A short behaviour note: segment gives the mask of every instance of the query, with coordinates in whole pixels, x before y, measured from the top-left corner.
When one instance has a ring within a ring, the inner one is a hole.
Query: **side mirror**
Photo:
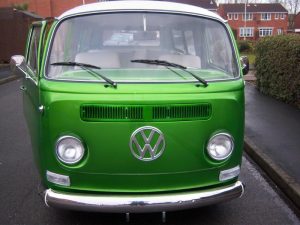
[[[18,67],[18,69],[26,76],[24,77],[28,77],[28,68],[25,61],[25,57],[21,55],[15,55],[11,57],[10,62],[10,68],[12,73],[15,74]]]
[[[241,56],[240,58],[242,67],[242,71],[243,75],[246,75],[249,71],[249,60],[247,56]]]

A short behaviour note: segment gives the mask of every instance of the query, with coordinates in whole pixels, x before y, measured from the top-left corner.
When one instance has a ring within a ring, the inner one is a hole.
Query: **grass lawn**
[[[249,64],[250,64],[254,65],[255,61],[255,55],[256,54],[252,53],[241,52],[240,55],[243,56],[247,56],[249,60]]]

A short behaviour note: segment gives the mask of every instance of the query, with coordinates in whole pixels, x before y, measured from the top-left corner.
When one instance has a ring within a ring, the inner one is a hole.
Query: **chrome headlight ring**
[[[234,147],[234,142],[233,138],[230,134],[226,133],[218,133],[213,136],[210,139],[207,145],[207,152],[210,157],[215,160],[219,161],[227,159],[232,154]]]
[[[71,165],[78,163],[83,157],[85,153],[85,149],[83,144],[81,140],[79,138],[72,136],[62,136],[57,140],[55,149],[58,160],[66,164]]]

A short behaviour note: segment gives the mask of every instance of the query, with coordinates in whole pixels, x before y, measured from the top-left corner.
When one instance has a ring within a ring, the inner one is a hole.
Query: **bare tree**
[[[250,4],[255,3],[261,3],[264,1],[262,0],[226,0],[228,1],[225,0],[225,3],[243,3],[241,4],[248,3],[246,4],[250,3],[248,4],[252,3]]]
[[[300,7],[300,0],[285,0],[286,2],[286,7],[288,7],[289,12],[293,14],[297,14],[298,11],[299,13]]]
[[[298,14],[296,13],[300,11],[300,0],[269,0],[270,3],[280,3],[290,12],[288,13],[294,14]]]
[[[286,2],[286,4],[285,4],[287,8],[291,15],[289,17],[289,27],[292,29],[294,29],[295,17],[297,13],[298,11],[299,13],[300,7],[300,0],[285,0]]]

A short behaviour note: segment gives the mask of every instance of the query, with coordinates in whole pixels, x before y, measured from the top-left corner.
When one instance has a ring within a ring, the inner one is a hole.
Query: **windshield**
[[[231,79],[239,76],[237,62],[227,29],[222,23],[207,18],[177,14],[155,13],[121,12],[123,13],[110,13],[79,16],[68,19],[60,23],[56,30],[51,46],[47,67],[47,77],[53,79],[91,81],[100,81],[96,77],[76,65],[65,66],[56,64],[58,62],[72,62],[89,64],[101,68],[101,73],[107,77],[117,82],[196,82],[195,77],[177,68],[170,70],[165,66],[142,63],[134,63],[134,60],[162,60],[181,65],[194,74],[208,81],[215,80]]]

